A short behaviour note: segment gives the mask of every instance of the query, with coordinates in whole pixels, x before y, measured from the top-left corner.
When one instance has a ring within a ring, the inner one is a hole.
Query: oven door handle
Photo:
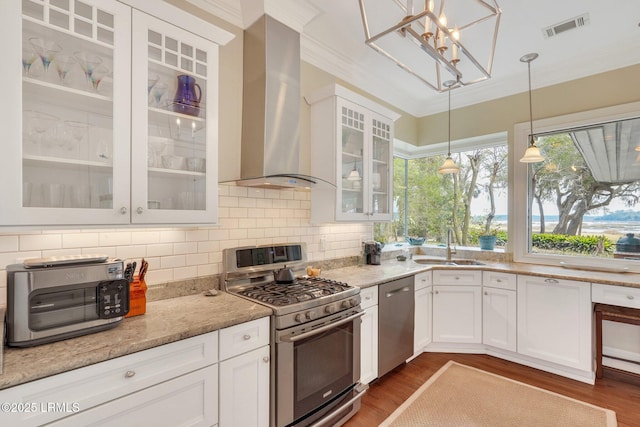
[[[357,384],[354,389],[357,394],[344,403],[339,407],[332,410],[332,413],[338,413],[347,408],[362,397],[366,392],[368,390],[369,386],[365,384]],[[333,423],[335,420],[329,417],[329,419],[325,418],[309,426],[310,427],[320,427],[329,426],[328,422]]]
[[[350,322],[364,315],[364,310],[341,320],[320,327],[311,331],[303,333],[299,335],[287,337],[281,337],[279,340],[283,342],[294,343],[300,340],[316,335],[333,328]]]

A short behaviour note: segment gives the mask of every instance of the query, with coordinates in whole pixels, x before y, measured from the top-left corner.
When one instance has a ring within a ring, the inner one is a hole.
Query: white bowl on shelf
[[[187,159],[187,168],[189,171],[200,172],[205,172],[206,159],[204,158],[194,157],[190,157],[188,158]]]
[[[185,157],[172,155],[162,155],[162,166],[167,169],[178,170],[184,170],[186,161]]]

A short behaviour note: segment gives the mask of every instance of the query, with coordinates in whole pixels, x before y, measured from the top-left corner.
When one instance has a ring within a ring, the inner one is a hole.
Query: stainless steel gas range
[[[359,410],[361,397],[368,387],[359,383],[360,371],[360,329],[363,312],[360,306],[359,289],[342,282],[304,275],[307,262],[305,244],[299,243],[226,249],[223,253],[225,288],[229,292],[267,306],[273,310],[271,321],[271,427],[339,426]]]

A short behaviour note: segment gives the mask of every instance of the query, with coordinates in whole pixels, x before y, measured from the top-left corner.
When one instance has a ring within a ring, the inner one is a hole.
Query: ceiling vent
[[[545,38],[553,37],[565,32],[571,30],[588,25],[590,21],[588,12],[573,18],[553,25],[545,28],[542,30]]]

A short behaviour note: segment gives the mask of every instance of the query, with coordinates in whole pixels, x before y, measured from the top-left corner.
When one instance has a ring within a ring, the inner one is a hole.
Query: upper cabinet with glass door
[[[2,2],[0,24],[16,43],[4,43],[2,50],[4,58],[0,82],[5,99],[1,113],[5,135],[0,166],[3,207],[0,219],[2,225],[128,223],[130,218],[116,209],[129,206],[129,168],[128,164],[130,105],[130,9],[115,1],[104,0],[96,3],[67,0],[25,0]]]
[[[400,115],[344,88],[333,84],[306,98],[311,104],[311,135],[312,175],[334,184],[335,188],[320,187],[312,189],[312,208],[311,216],[313,222],[350,221],[386,221],[391,219],[392,192],[393,124]]]
[[[209,41],[153,17],[134,11],[133,26],[137,32],[133,42],[133,99],[132,132],[134,142],[132,148],[132,221],[148,223],[215,223],[217,218],[217,130],[214,124],[218,114],[217,105],[217,45]]]
[[[164,16],[163,20],[153,18],[118,1],[108,0],[24,0],[0,3],[0,22],[6,39],[15,38],[20,43],[5,43],[0,50],[5,60],[0,71],[0,85],[6,101],[0,105],[0,115],[4,131],[3,155],[0,159],[0,190],[3,195],[0,226],[37,225],[104,225],[139,223],[215,223],[217,129],[215,125],[217,116],[218,45],[166,23],[168,15],[186,27],[207,29],[210,25],[165,3],[154,6],[154,12]],[[211,35],[226,33],[211,26]]]

